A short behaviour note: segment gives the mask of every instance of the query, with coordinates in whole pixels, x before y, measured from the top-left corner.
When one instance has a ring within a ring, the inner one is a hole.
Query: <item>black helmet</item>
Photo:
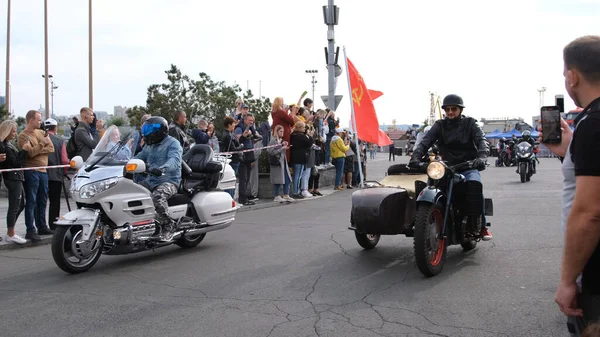
[[[465,108],[463,101],[463,100],[460,96],[453,94],[449,94],[451,95],[447,95],[443,100],[443,102],[442,109],[443,109],[447,106],[457,106],[461,108]]]
[[[529,130],[525,130],[524,132],[523,130],[522,137],[525,140],[529,140],[531,134]]]
[[[506,138],[504,137],[503,136],[500,140],[500,142],[504,143],[505,141],[506,143]]]
[[[167,136],[168,132],[168,124],[165,118],[158,116],[154,116],[147,119],[143,124],[141,132],[145,142],[147,145],[151,145],[159,143]]]

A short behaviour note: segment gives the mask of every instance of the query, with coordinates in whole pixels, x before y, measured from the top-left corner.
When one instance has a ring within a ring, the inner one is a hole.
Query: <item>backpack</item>
[[[78,151],[77,147],[75,143],[75,132],[73,132],[72,136],[71,136],[66,145],[66,150],[68,158],[71,159],[76,156]]]

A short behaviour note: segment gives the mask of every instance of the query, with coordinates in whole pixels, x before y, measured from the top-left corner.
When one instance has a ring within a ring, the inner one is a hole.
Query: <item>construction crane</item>
[[[440,100],[439,95],[435,94],[437,93],[430,92],[430,112],[428,120],[428,125],[431,125],[430,126],[434,124],[436,120],[441,119],[443,118],[441,110]]]

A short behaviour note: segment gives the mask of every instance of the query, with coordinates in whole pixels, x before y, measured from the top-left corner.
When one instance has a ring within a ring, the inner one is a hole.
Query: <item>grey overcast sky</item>
[[[429,90],[441,94],[456,93],[463,96],[467,107],[464,113],[476,117],[521,116],[528,121],[539,112],[538,87],[546,86],[545,103],[552,104],[555,94],[564,94],[567,109],[575,107],[564,89],[562,70],[562,48],[575,37],[597,33],[600,11],[600,0],[516,0],[494,1],[459,0],[400,1],[382,0],[346,0],[335,2],[340,8],[340,19],[336,31],[336,45],[343,46],[370,88],[383,91],[384,95],[375,102],[380,123],[390,124],[395,117],[399,124],[423,122],[429,111]],[[256,95],[262,80],[262,95],[269,97],[281,96],[292,103],[305,90],[311,91],[310,78],[305,69],[319,69],[316,93],[317,108],[323,106],[318,96],[328,93],[324,51],[327,28],[323,22],[321,7],[326,4],[326,0],[239,0],[217,1],[191,0],[94,0],[94,109],[112,113],[115,105],[129,106],[144,105],[148,85],[165,81],[164,71],[173,63],[192,76],[204,71],[215,79],[250,87]],[[55,112],[60,115],[72,115],[88,103],[87,0],[49,0],[49,53],[50,71],[59,87],[55,92]],[[16,115],[23,116],[26,111],[44,104],[44,80],[43,0],[13,0],[11,60],[12,106]],[[336,112],[346,126],[350,115],[345,67],[335,93],[345,95]],[[6,0],[0,0],[0,58],[4,60],[6,41]]]

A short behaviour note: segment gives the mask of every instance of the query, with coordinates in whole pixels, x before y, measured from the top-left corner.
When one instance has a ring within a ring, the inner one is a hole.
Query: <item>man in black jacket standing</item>
[[[436,121],[429,131],[414,150],[409,165],[412,166],[417,166],[421,163],[421,159],[426,155],[430,147],[437,143],[441,156],[450,166],[459,164],[467,161],[474,160],[474,169],[461,172],[465,177],[467,181],[475,181],[482,182],[479,170],[485,169],[487,158],[487,149],[484,136],[475,119],[467,116],[463,116],[461,111],[465,108],[462,97],[452,94],[444,97],[442,108],[447,115],[444,119]],[[492,240],[492,236],[486,225],[485,216],[482,222],[481,236],[484,241]]]
[[[61,198],[61,194],[63,190],[63,185],[65,176],[63,168],[56,168],[52,169],[47,169],[48,175],[48,192],[49,208],[48,227],[53,230],[56,228],[55,222],[60,215]],[[51,141],[54,147],[54,152],[48,156],[48,166],[63,165],[67,165],[69,162],[69,158],[67,157],[66,148],[64,140],[56,136],[56,129],[58,124],[55,119],[50,118],[44,122],[45,124],[45,128],[48,132]]]
[[[185,131],[186,127],[187,120],[186,113],[182,111],[175,112],[173,122],[170,124],[168,134],[172,137],[179,141],[183,149],[184,154],[189,150],[190,146],[190,142],[187,135]]]

